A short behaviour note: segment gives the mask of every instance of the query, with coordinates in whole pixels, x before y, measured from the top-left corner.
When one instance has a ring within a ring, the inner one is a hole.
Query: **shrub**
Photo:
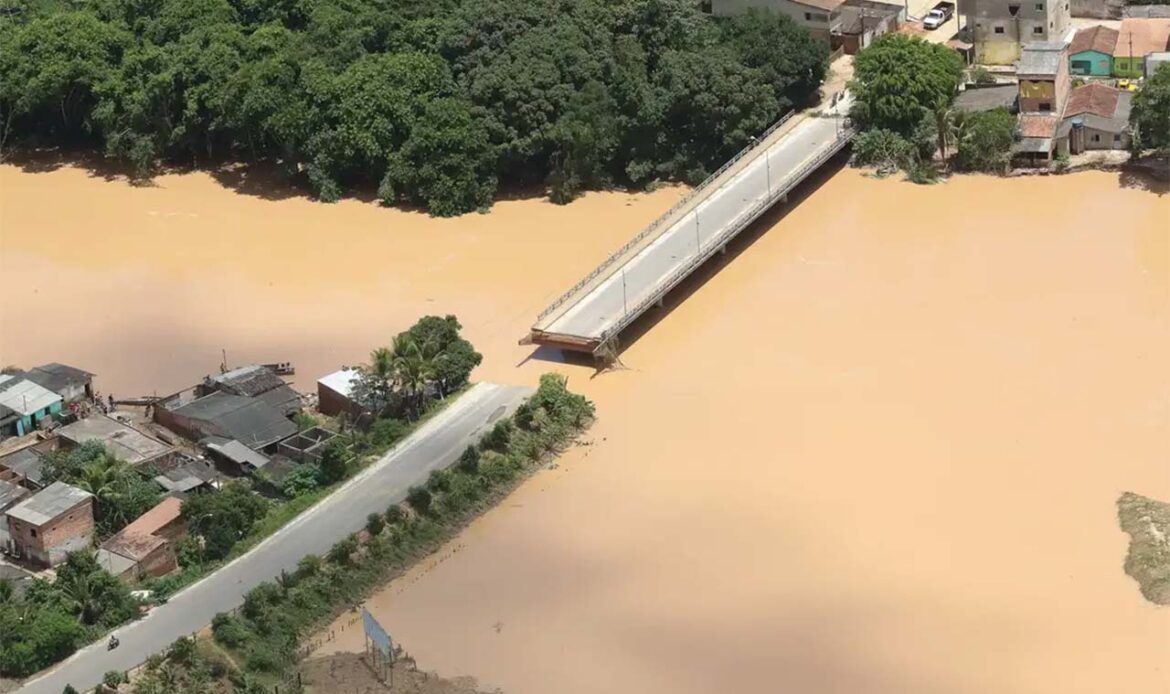
[[[409,432],[409,425],[404,421],[394,418],[383,418],[374,422],[370,429],[370,439],[372,444],[377,447],[390,446],[403,438]]]
[[[212,621],[212,632],[216,641],[230,648],[238,648],[253,637],[250,631],[238,618],[226,613],[218,613]]]
[[[480,452],[475,446],[468,446],[461,455],[457,463],[458,469],[463,472],[474,473],[477,471],[480,459]]]
[[[482,437],[479,446],[481,451],[488,451],[505,452],[509,444],[513,430],[513,425],[511,419],[500,419],[489,432]]]
[[[320,421],[315,417],[307,412],[302,411],[294,414],[293,419],[294,423],[297,425],[298,431],[304,431],[320,425]]]
[[[407,502],[417,513],[424,514],[429,512],[433,498],[431,492],[424,487],[416,486],[409,489],[407,496]]]
[[[399,504],[393,504],[388,507],[385,513],[385,519],[388,524],[394,524],[401,523],[407,516]]]
[[[357,550],[359,544],[356,536],[352,535],[335,544],[330,550],[327,556],[332,563],[339,565],[346,565],[350,564],[353,555]]]
[[[310,577],[316,574],[320,571],[323,562],[319,556],[310,554],[305,556],[298,562],[297,569],[297,574],[302,578]]]
[[[994,85],[998,81],[994,75],[986,68],[982,66],[975,66],[969,70],[968,75],[969,82],[982,86]]]
[[[249,646],[244,666],[249,670],[271,673],[281,672],[286,660],[276,649],[272,644],[264,640],[257,640]]]
[[[282,493],[289,498],[295,498],[315,491],[322,486],[322,476],[319,468],[309,464],[303,464],[298,466],[286,476],[281,486]]]
[[[170,645],[167,656],[171,661],[185,665],[193,663],[197,654],[195,639],[191,637],[181,637]]]
[[[122,671],[112,670],[105,673],[102,680],[104,686],[112,690],[117,690],[119,685],[126,681],[125,675]]]
[[[372,513],[367,516],[366,528],[371,537],[375,537],[380,535],[385,526],[385,522],[382,516],[376,513]]]
[[[853,145],[853,160],[856,165],[874,167],[880,175],[886,175],[910,166],[915,159],[914,146],[906,139],[894,132],[882,129],[874,129],[859,134],[855,139]]]

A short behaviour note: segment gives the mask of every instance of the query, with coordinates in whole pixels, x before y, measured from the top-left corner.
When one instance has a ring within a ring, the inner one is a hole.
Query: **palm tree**
[[[394,365],[397,381],[404,391],[414,416],[418,416],[421,412],[422,403],[426,388],[434,380],[436,369],[435,360],[439,353],[434,341],[419,341],[406,336],[395,338],[393,345]]]
[[[955,112],[946,98],[940,96],[936,102],[932,110],[935,121],[938,144],[938,150],[943,161],[945,164],[947,157],[947,143],[950,132],[950,124]]]
[[[75,485],[89,492],[96,498],[99,514],[104,520],[111,519],[116,523],[126,519],[116,518],[121,508],[117,502],[122,495],[123,486],[120,482],[129,469],[127,464],[107,454],[103,454],[82,469],[80,478]]]
[[[389,348],[381,347],[371,352],[369,365],[362,369],[369,385],[372,408],[378,416],[388,407],[392,399],[393,383],[395,379],[394,354]]]
[[[68,581],[58,581],[71,610],[80,619],[83,624],[92,624],[96,622],[102,611],[98,593],[94,590],[89,575],[79,573],[70,577]]]

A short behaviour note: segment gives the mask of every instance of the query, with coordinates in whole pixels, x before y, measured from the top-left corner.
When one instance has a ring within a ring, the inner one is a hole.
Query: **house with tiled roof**
[[[1152,54],[1164,52],[1170,49],[1170,18],[1128,18],[1122,20],[1114,54],[1114,75],[1119,77],[1138,78],[1144,76],[1146,57]]]
[[[1069,49],[1069,62],[1070,72],[1075,75],[1101,77],[1110,77],[1113,73],[1113,57],[1119,34],[1118,30],[1101,25],[1096,25],[1078,31],[1071,42]]]
[[[1133,96],[1131,92],[1099,83],[1091,83],[1073,89],[1070,93],[1061,124],[1056,135],[1058,140],[1067,140],[1070,154],[1077,154],[1089,150],[1127,150],[1130,142],[1129,116]]]

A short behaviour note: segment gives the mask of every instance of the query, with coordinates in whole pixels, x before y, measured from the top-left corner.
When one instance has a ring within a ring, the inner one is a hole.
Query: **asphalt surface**
[[[690,212],[680,217],[654,240],[628,259],[605,280],[567,304],[567,308],[536,326],[546,332],[598,340],[629,312],[649,297],[679,269],[698,254],[710,251],[714,240],[735,223],[743,212],[775,191],[796,184],[798,170],[832,145],[843,126],[842,119],[835,117],[808,117],[783,133],[779,139],[763,143],[761,152],[737,170],[731,177],[706,191]],[[838,113],[847,113],[851,100],[845,99],[834,110]]]
[[[409,487],[426,479],[431,471],[451,465],[468,444],[474,442],[500,417],[511,412],[532,392],[531,388],[478,384],[355,478],[243,556],[175,596],[142,619],[115,631],[121,643],[117,650],[107,650],[105,641],[86,647],[48,673],[26,683],[19,691],[23,694],[60,694],[68,683],[83,692],[99,684],[104,673],[111,670],[126,671],[142,663],[152,654],[163,651],[179,637],[197,632],[210,623],[215,614],[240,606],[245,593],[260,583],[296,567],[297,561],[309,554],[323,555],[339,540],[363,528],[369,513],[384,512],[391,503],[403,500]]]

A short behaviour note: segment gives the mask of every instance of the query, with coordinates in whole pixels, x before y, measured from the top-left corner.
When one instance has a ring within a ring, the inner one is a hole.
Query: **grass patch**
[[[1142,595],[1153,604],[1170,605],[1170,504],[1158,501],[1130,492],[1124,492],[1117,501],[1119,522],[1123,531],[1130,535],[1130,544],[1124,567],[1126,573],[1138,582]]]

